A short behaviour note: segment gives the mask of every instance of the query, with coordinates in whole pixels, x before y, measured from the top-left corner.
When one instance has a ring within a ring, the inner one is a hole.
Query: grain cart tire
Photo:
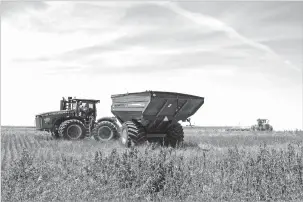
[[[85,132],[86,130],[84,124],[80,121],[76,119],[70,119],[72,120],[67,120],[61,123],[59,127],[59,134],[65,138],[65,139],[72,140],[76,140],[83,139],[85,136]]]
[[[98,141],[109,141],[116,137],[118,133],[118,129],[117,128],[114,124],[109,121],[102,121],[98,123],[97,123],[92,131],[93,137]]]
[[[169,128],[167,132],[167,135],[164,140],[164,145],[167,146],[175,147],[181,143],[182,143],[184,138],[184,134],[182,126],[180,123],[173,123]]]
[[[128,121],[124,123],[123,122],[120,138],[120,142],[123,146],[128,147],[134,146],[145,141],[146,139],[146,133],[144,127],[140,124],[132,121]]]

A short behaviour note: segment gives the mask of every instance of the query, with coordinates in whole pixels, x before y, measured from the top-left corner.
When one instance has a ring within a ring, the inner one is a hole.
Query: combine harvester
[[[147,141],[154,142],[158,142],[163,145],[175,147],[176,146],[183,141],[184,135],[183,129],[181,125],[178,121],[182,121],[184,122],[189,120],[188,118],[194,114],[204,103],[204,97],[201,97],[185,94],[171,92],[149,91],[145,91],[146,92],[131,93],[115,95],[111,95],[112,101],[111,111],[122,125],[120,137],[120,141],[124,146],[129,147]]]
[[[251,126],[251,130],[254,131],[273,131],[273,127],[269,124],[269,120],[267,119],[257,119],[257,125],[255,125]]]
[[[246,126],[231,127],[231,128],[226,129],[226,131],[273,131],[273,127],[269,124],[269,120],[267,119],[257,119],[257,125],[254,125],[250,127]]]

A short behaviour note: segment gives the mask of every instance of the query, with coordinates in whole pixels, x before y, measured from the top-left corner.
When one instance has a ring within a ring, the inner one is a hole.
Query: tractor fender
[[[97,123],[98,123],[102,121],[108,121],[112,123],[116,126],[118,131],[120,130],[120,126],[118,125],[117,120],[115,117],[103,117],[99,119],[98,118]]]

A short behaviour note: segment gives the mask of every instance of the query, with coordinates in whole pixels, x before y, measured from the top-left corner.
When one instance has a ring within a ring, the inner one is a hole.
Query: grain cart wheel
[[[120,137],[120,141],[122,145],[126,147],[130,147],[136,145],[145,141],[146,140],[145,131],[144,127],[140,124],[132,121],[128,121],[124,123],[123,123]]]
[[[102,121],[98,123],[97,123],[92,132],[92,133],[94,137],[97,141],[108,141],[112,139],[117,136],[118,132],[118,130],[114,124],[109,121]]]
[[[70,119],[72,120],[68,120],[61,123],[59,127],[59,134],[65,138],[71,140],[76,140],[83,139],[85,136],[85,128],[84,124],[80,121],[76,119]]]
[[[166,146],[170,146],[175,147],[179,144],[183,142],[184,136],[183,128],[182,128],[181,124],[177,123],[175,123],[170,126],[167,132],[167,135],[165,139],[164,140],[164,145]]]

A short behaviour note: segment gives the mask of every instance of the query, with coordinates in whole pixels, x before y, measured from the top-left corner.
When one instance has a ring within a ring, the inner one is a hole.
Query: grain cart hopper
[[[171,92],[149,91],[144,92],[111,95],[112,101],[111,111],[122,125],[120,137],[121,143],[127,147],[141,143],[147,140],[152,141],[160,142],[164,145],[168,146],[169,145],[174,147],[179,143],[183,141],[184,135],[183,128],[177,121],[185,121],[197,111],[204,103],[204,97],[201,97],[185,94]]]
[[[105,117],[96,119],[97,115],[96,104],[100,102],[100,100],[86,99],[80,99],[69,97],[67,99],[63,98],[60,102],[60,111],[55,111],[38,114],[35,119],[36,129],[40,131],[47,131],[51,133],[54,138],[58,138],[63,137],[66,139],[75,140],[82,139],[85,137],[95,136],[93,137],[97,140],[104,141],[108,141],[118,136],[118,131],[119,127],[115,118],[116,117]]]

